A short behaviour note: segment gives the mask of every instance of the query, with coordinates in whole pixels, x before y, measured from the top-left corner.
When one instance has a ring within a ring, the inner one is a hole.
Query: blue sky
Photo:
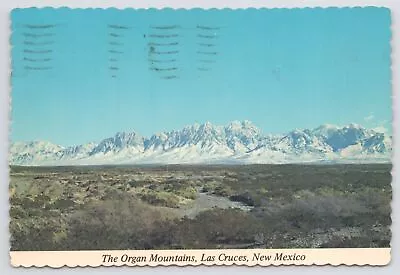
[[[250,120],[267,133],[280,133],[297,128],[313,128],[325,123],[342,125],[354,122],[369,127],[391,128],[390,15],[389,9],[375,8],[333,9],[216,10],[123,10],[17,9],[12,12],[12,130],[11,137],[12,141],[47,140],[58,144],[69,145],[100,140],[121,131],[136,131],[146,136],[157,132],[181,128],[187,125],[209,121],[222,126],[233,120]],[[53,29],[30,29],[28,25],[38,26],[56,24]],[[108,24],[129,26],[129,29],[109,29]],[[176,60],[170,63],[151,64],[150,60]],[[28,34],[53,34],[49,37],[32,37]],[[154,67],[163,69],[172,68],[176,71],[153,71]],[[173,45],[150,47],[148,43],[167,44]],[[195,26],[217,27],[218,29],[202,29]],[[164,29],[174,25],[180,26],[175,29]],[[203,63],[199,60],[210,60],[214,63]],[[176,79],[163,79],[168,76],[176,76]],[[169,54],[157,55],[161,52],[173,52]],[[124,36],[115,38],[110,33]],[[109,45],[115,41],[121,45]],[[119,71],[109,69],[115,66]],[[199,68],[210,69],[202,72]],[[209,48],[203,44],[213,44]]]

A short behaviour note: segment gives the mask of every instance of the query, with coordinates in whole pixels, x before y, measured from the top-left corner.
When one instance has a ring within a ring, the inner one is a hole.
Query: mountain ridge
[[[44,141],[17,142],[10,144],[10,165],[44,165],[48,166],[69,165],[139,164],[184,164],[207,163],[219,164],[238,163],[248,164],[253,163],[266,163],[341,162],[389,162],[392,150],[392,137],[384,133],[362,127],[361,125],[351,124],[340,126],[325,124],[313,129],[296,129],[283,134],[265,134],[249,120],[233,121],[224,126],[213,125],[209,122],[186,126],[179,130],[165,131],[145,137],[134,131],[130,132],[118,132],[114,136],[106,138],[97,143],[89,143],[65,147]]]

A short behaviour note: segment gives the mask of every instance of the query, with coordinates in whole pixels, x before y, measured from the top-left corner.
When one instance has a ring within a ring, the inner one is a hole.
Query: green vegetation
[[[390,165],[371,164],[367,165],[280,165],[123,167],[11,167],[10,200],[11,250],[77,250],[98,249],[247,248],[354,247],[390,247],[391,232],[390,205],[392,195]],[[230,200],[250,207],[246,209],[215,208],[211,205],[197,209],[196,201],[203,194],[202,204],[207,203],[207,198],[220,198],[224,203]],[[189,209],[195,212],[190,218],[185,215]]]

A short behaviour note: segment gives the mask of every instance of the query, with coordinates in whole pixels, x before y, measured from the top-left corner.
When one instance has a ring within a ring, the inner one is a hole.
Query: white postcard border
[[[397,30],[399,26],[399,18],[398,13],[400,9],[396,4],[400,4],[394,0],[390,1],[356,1],[351,0],[341,1],[268,1],[268,5],[262,1],[254,1],[249,5],[248,1],[237,1],[237,3],[231,3],[228,1],[201,1],[177,1],[170,0],[167,5],[173,7],[175,3],[185,8],[210,6],[223,7],[242,8],[251,6],[256,8],[263,7],[269,8],[276,7],[305,7],[360,6],[367,6],[372,5],[392,7],[392,19],[397,28],[392,27],[393,36],[396,41],[392,42],[394,56],[392,60],[393,64],[400,58],[399,54],[400,50],[398,46],[399,36]],[[3,14],[7,10],[17,7],[48,6],[68,6],[72,8],[77,7],[89,7],[93,6],[106,8],[110,5],[102,1],[89,1],[85,0],[77,1],[61,1],[56,3],[50,0],[35,1],[23,0],[17,0],[8,3],[5,1],[1,3],[1,10]],[[9,127],[6,123],[1,123],[0,133],[1,141],[0,154],[2,158],[0,174],[3,183],[8,183],[8,163],[7,159],[8,143],[8,133]],[[398,73],[394,65],[392,65],[393,85],[393,102],[394,114],[393,129],[395,137],[400,135],[400,127],[396,127],[398,120],[398,111],[400,104],[397,95]],[[111,4],[120,8],[129,7],[133,7],[140,8],[146,5],[152,6],[165,7],[165,1],[152,0],[140,3],[116,0]],[[8,184],[4,184],[2,194],[6,199],[2,200],[4,204],[2,210],[3,229],[8,234]],[[395,148],[393,175],[393,194],[392,209],[399,208],[399,201],[396,187],[398,179],[394,172],[398,159],[398,148]],[[9,96],[2,93],[0,100],[2,105],[0,115],[2,122],[8,122],[10,117],[9,112]],[[6,55],[9,55],[9,45],[2,45],[1,51],[3,55],[2,78],[3,87],[9,88],[9,81],[4,69],[5,65],[9,66],[8,58],[4,59]],[[399,245],[399,240],[395,234],[398,230],[398,221],[399,215],[394,210],[392,215],[394,222],[392,228],[393,235],[392,242],[392,246]],[[5,252],[11,257],[6,259],[11,260],[12,265],[17,263],[18,258],[26,252],[9,252]],[[390,273],[395,268],[393,262],[390,269],[384,271]],[[389,249],[385,249],[384,256],[393,252]],[[9,248],[9,244],[2,244],[4,248]],[[29,253],[48,253],[46,252],[27,252]],[[350,274],[356,274],[353,268]],[[8,32],[3,25],[3,32]],[[6,240],[9,241],[9,235],[6,236]],[[8,42],[8,38],[3,40],[7,43]],[[395,255],[399,253],[394,249]],[[82,253],[80,252],[67,252],[70,253]],[[50,275],[53,270],[48,270]],[[64,253],[62,252],[50,252],[53,253]],[[219,273],[220,270],[213,270]],[[196,2],[201,2],[197,4],[192,4]],[[371,248],[371,250],[376,250],[376,248]],[[398,269],[400,265],[396,263]],[[338,250],[347,250],[345,249],[335,249]],[[3,270],[7,267],[2,266]],[[95,253],[91,251],[88,253]]]

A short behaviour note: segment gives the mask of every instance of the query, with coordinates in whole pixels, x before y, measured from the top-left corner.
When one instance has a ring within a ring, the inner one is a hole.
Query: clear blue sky
[[[58,144],[69,145],[100,140],[121,131],[136,131],[146,136],[156,132],[181,128],[186,125],[208,121],[222,125],[234,120],[250,120],[267,133],[279,133],[298,128],[313,128],[325,123],[338,124],[358,123],[370,127],[383,126],[391,128],[390,11],[383,8],[331,9],[216,10],[119,10],[19,9],[12,12],[12,124],[12,141],[47,140]],[[161,59],[178,59],[174,64],[165,63],[158,67],[176,67],[178,79],[161,79],[168,73],[150,70],[149,58],[157,58],[155,52],[176,50],[177,54],[163,55]],[[131,29],[112,31],[125,36],[115,39],[109,36],[108,24],[129,25]],[[109,58],[119,55],[117,78],[111,78]],[[178,45],[150,50],[148,43],[179,43]],[[58,24],[55,28],[30,30],[25,24],[37,25]],[[29,33],[47,33],[55,33],[53,37],[35,38],[23,36]],[[181,25],[179,30],[156,30],[150,26]],[[26,70],[24,66],[35,67],[53,67],[49,70],[38,71]],[[219,30],[200,30],[196,25],[219,26]],[[179,34],[177,38],[158,38],[151,35]],[[35,62],[23,59],[51,58],[50,62]],[[52,53],[40,54],[28,52],[34,50],[43,51],[51,49]],[[34,46],[28,43],[37,41],[53,44]],[[200,59],[214,60],[215,63],[201,64]],[[214,34],[218,37],[209,39],[197,36]],[[108,43],[117,40],[124,45],[113,46]],[[219,52],[215,55],[198,54],[199,52]],[[206,66],[212,70],[200,71],[196,68]],[[117,50],[124,54],[111,54],[108,50]],[[209,48],[197,43],[216,44]]]

